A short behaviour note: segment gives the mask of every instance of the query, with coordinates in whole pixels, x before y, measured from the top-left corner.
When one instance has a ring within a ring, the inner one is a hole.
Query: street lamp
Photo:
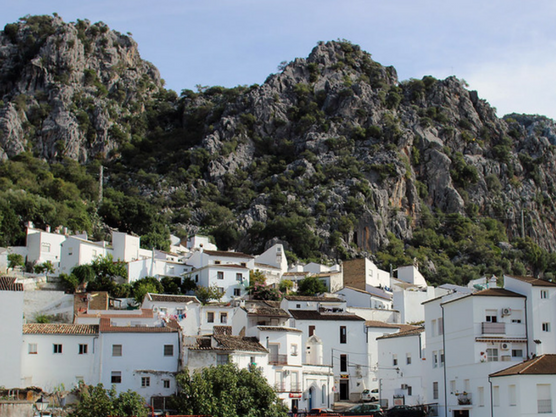
[[[42,396],[41,395],[40,399],[35,402],[35,406],[39,412],[41,417],[43,416],[43,411],[45,411],[47,409],[48,405],[48,401],[45,401],[44,397]]]

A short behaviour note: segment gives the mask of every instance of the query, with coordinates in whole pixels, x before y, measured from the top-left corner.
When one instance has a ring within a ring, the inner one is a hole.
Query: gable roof
[[[272,302],[260,300],[251,300],[253,301],[248,301],[243,309],[247,312],[248,316],[258,316],[277,317],[290,318],[289,314],[283,309],[279,308],[278,304]]]
[[[207,255],[218,257],[218,256],[223,257],[228,257],[243,258],[252,259],[256,258],[254,256],[239,252],[223,251],[204,250],[204,253],[209,254]]]
[[[148,297],[151,301],[162,302],[166,302],[187,303],[191,302],[196,303],[200,303],[196,296],[192,296],[182,295],[178,295],[160,294],[148,293]]]
[[[382,336],[377,338],[377,340],[382,339],[386,339],[402,337],[413,336],[419,335],[420,333],[424,332],[425,328],[421,326],[417,326],[403,325],[406,326],[402,328],[401,327],[399,332],[388,334]]]
[[[493,377],[498,377],[514,375],[556,375],[556,354],[546,354],[532,358],[518,364],[494,373],[489,376]]]
[[[64,335],[99,335],[99,325],[85,324],[73,324],[51,323],[46,324],[38,323],[23,324],[23,334],[41,334]]]
[[[385,328],[401,328],[402,324],[387,323],[382,321],[374,320],[366,320],[365,325],[367,326],[365,327]]]
[[[442,305],[446,304],[461,300],[466,299],[470,297],[507,297],[526,298],[525,296],[503,288],[490,288],[470,294],[464,295],[460,297],[454,298],[441,303]],[[423,302],[422,304],[424,304],[437,299],[445,296],[441,296],[434,299]]]
[[[12,277],[5,276],[1,276],[0,279],[0,291],[23,291],[23,284],[21,283],[16,283],[16,278]]]
[[[205,350],[222,351],[240,351],[265,353],[269,352],[259,342],[257,338],[253,337],[246,337],[226,335],[217,335],[216,334],[209,336],[200,336],[195,339],[196,344],[186,346],[190,350],[200,350],[207,351]],[[212,346],[212,340],[216,341],[216,346]]]
[[[528,277],[522,276],[517,276],[505,275],[508,277],[513,278],[520,281],[525,282],[533,286],[538,286],[555,287],[556,283],[551,282],[549,281],[536,278],[527,276]]]
[[[294,319],[299,320],[316,320],[339,321],[365,321],[365,319],[361,317],[351,313],[334,313],[322,312],[311,310],[289,310],[289,312]]]

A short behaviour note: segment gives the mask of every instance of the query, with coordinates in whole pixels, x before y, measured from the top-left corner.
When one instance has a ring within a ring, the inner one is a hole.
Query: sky
[[[319,41],[346,39],[359,46],[382,65],[395,67],[400,81],[431,75],[440,79],[453,75],[467,82],[470,90],[477,90],[479,95],[497,109],[498,116],[513,113],[540,114],[556,120],[556,2],[552,0],[161,0],[0,0],[0,29],[26,15],[58,13],[67,23],[86,18],[93,23],[101,21],[121,33],[130,33],[138,44],[141,57],[155,65],[169,88],[179,93],[184,89],[195,90],[197,85],[233,87],[239,85],[262,84],[269,75],[277,72],[280,62],[307,57]]]

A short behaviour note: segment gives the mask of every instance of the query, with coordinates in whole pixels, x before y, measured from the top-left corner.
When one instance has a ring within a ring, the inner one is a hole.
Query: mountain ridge
[[[456,282],[487,273],[545,273],[554,263],[549,253],[555,249],[554,219],[556,129],[553,121],[544,117],[512,114],[498,119],[493,108],[454,76],[440,81],[431,76],[399,82],[394,68],[380,65],[358,46],[344,40],[318,43],[307,58],[296,58],[259,85],[226,88],[215,86],[177,93],[164,89],[156,68],[140,60],[135,43],[128,37],[108,30],[104,24],[81,21],[67,25],[57,17],[27,17],[14,28],[7,25],[0,37],[0,90],[5,104],[0,110],[0,156],[7,162],[25,150],[52,163],[64,162],[64,157],[94,166],[101,163],[106,167],[105,196],[98,208],[101,224],[152,237],[147,242],[160,242],[169,229],[184,234],[203,231],[214,235],[220,247],[255,252],[278,240],[284,242],[294,259],[345,259],[368,254],[383,264],[419,261],[428,279],[441,280],[443,274],[457,276]],[[44,57],[49,73],[60,73],[58,80],[25,70],[15,81],[5,82],[9,62],[5,51],[21,50],[23,68]],[[62,63],[72,62],[71,69],[50,59],[58,42],[62,51],[90,49],[87,60],[60,58]],[[25,42],[31,32],[45,43],[25,62]]]

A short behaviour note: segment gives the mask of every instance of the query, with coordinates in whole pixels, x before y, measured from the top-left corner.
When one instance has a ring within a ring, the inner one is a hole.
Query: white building
[[[387,334],[377,338],[379,355],[378,364],[378,384],[381,403],[382,407],[390,407],[404,404],[413,406],[425,404],[426,397],[424,379],[425,370],[424,353],[424,327],[406,326],[398,332]]]
[[[542,416],[554,413],[554,398],[556,398],[556,354],[546,354],[525,361],[490,375],[489,381],[492,386],[492,395],[493,401],[491,412],[492,417],[503,417]]]
[[[21,372],[22,386],[37,386],[48,392],[52,392],[57,388],[63,387],[68,390],[78,386],[80,381],[87,384],[96,385],[99,381],[100,354],[98,356],[99,346],[99,326],[86,324],[35,324],[23,324],[23,342],[21,348],[21,354],[23,359]]]
[[[264,274],[266,278],[266,283],[269,285],[278,285],[284,273],[287,272],[288,266],[287,258],[282,244],[275,244],[260,255],[256,256],[254,260],[254,268]]]
[[[358,258],[360,259],[355,259],[344,261],[342,265],[344,286],[366,290],[370,287],[375,287],[389,290],[390,284],[390,273],[379,269],[369,258]]]
[[[5,277],[0,277],[0,318],[0,333],[2,337],[0,344],[0,385],[8,387],[22,387],[21,374],[22,346],[23,307],[24,299],[23,284],[17,283],[15,278]]]

